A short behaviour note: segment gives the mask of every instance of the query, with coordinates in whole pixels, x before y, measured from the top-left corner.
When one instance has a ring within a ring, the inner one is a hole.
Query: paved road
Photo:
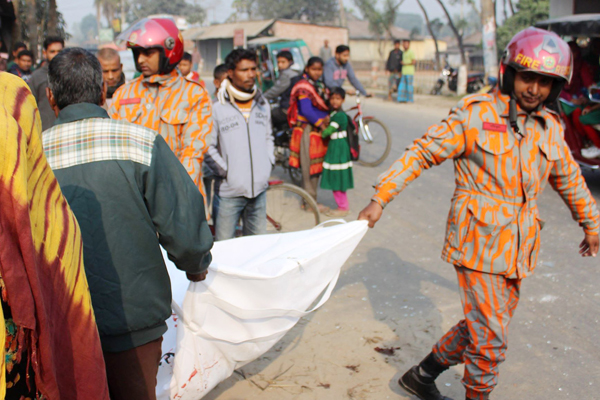
[[[440,260],[446,219],[453,190],[453,164],[447,163],[426,172],[387,207],[377,227],[369,232],[345,266],[334,294],[325,306],[299,323],[287,336],[262,358],[244,367],[242,371],[220,385],[206,398],[212,400],[261,399],[411,399],[395,383],[401,374],[428,353],[432,345],[443,333],[460,319],[462,314],[454,269]],[[510,328],[507,360],[501,367],[500,382],[492,397],[496,399],[600,399],[600,335],[600,272],[597,259],[581,259],[576,251],[583,234],[558,196],[549,187],[539,201],[542,216],[547,222],[543,232],[539,266],[534,275],[523,282],[520,303]],[[386,164],[376,168],[355,167],[356,189],[350,192],[351,208],[354,216],[369,202],[374,180],[410,142],[447,114],[450,103],[445,99],[418,96],[416,105],[397,105],[375,99],[367,101],[366,110],[384,121],[393,131],[393,150]],[[460,382],[462,367],[455,367],[441,376],[437,383],[443,393],[455,399],[464,399],[464,390]],[[600,198],[600,174],[585,174],[596,200]],[[387,356],[374,351],[375,347],[396,349],[394,355]],[[334,206],[332,194],[325,192],[319,194],[326,204]]]

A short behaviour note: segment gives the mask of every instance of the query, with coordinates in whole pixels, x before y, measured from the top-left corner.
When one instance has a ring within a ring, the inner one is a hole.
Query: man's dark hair
[[[23,56],[29,56],[32,60],[33,62],[34,58],[34,55],[32,51],[25,49],[27,50],[21,50],[17,55],[17,59],[21,58]]]
[[[182,61],[185,60],[191,62],[192,60],[192,55],[188,52],[184,52],[182,57]]]
[[[72,104],[85,103],[100,104],[102,99],[103,87],[103,78],[101,65],[97,58],[91,53],[81,48],[76,47],[63,50],[49,63],[48,70],[48,84],[60,110]]]
[[[27,47],[25,43],[23,42],[15,42],[12,48],[12,52],[14,52],[19,49],[27,49]]]
[[[65,43],[63,38],[58,36],[49,36],[44,40],[43,45],[44,50],[47,50],[49,46],[55,43],[61,43],[64,48]]]
[[[228,68],[226,64],[219,64],[221,65],[217,65],[214,69],[213,74],[214,79],[220,79],[225,75],[227,74],[228,70]]]
[[[393,43],[395,44],[393,45],[399,44],[402,42],[398,39],[395,39]]]
[[[340,45],[336,47],[335,53],[338,54],[348,51],[350,51],[350,48],[346,45]]]
[[[346,95],[346,91],[343,88],[339,87],[335,87],[330,90],[330,98],[334,95],[338,95],[343,99],[345,99]]]
[[[225,60],[225,64],[228,70],[236,70],[237,64],[243,60],[247,60],[257,62],[257,56],[255,52],[247,49],[235,49],[227,56]]]
[[[278,53],[276,58],[283,58],[287,60],[292,63],[294,62],[293,56],[291,52],[287,50],[283,50]]]

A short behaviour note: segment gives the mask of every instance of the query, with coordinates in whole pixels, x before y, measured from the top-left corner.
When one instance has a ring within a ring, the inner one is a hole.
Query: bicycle
[[[271,180],[266,192],[267,200],[267,233],[283,233],[310,229],[320,224],[321,220],[316,201],[305,190],[298,186],[287,183],[281,180]],[[244,236],[240,220],[236,228],[235,237],[239,237]],[[209,224],[213,237],[215,233],[214,219]],[[212,209],[212,195],[206,206]]]
[[[360,150],[358,162],[362,165],[372,167],[380,165],[387,157],[391,150],[392,137],[386,125],[377,119],[371,116],[363,116],[362,104],[360,97],[360,93],[356,93],[356,106],[350,108],[347,112],[358,110],[353,119],[358,128],[358,134],[359,138]]]
[[[280,165],[289,175],[292,182],[298,186],[302,184],[302,173],[300,169],[290,167],[289,162],[290,153],[289,146],[292,133],[292,129],[288,127],[281,127],[277,129],[274,126],[274,136],[275,158],[276,165]]]
[[[267,190],[267,233],[280,233],[304,230],[312,228],[320,223],[320,215],[316,201],[303,189],[293,184],[285,183],[281,180],[269,181],[269,186]]]

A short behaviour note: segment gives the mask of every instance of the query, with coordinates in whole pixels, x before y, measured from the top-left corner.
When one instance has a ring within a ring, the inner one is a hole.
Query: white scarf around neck
[[[228,94],[230,99],[239,101],[240,102],[246,102],[251,100],[256,96],[257,90],[256,84],[254,85],[251,93],[245,92],[235,88],[227,78],[222,81],[217,96],[218,99],[221,104],[225,104],[226,100],[226,94]]]

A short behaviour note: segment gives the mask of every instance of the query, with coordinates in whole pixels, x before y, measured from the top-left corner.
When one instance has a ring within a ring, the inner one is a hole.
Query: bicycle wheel
[[[386,159],[390,152],[392,139],[387,127],[383,123],[376,119],[371,117],[366,117],[363,119],[366,132],[358,132],[360,148],[360,153],[358,162],[362,165],[372,167],[378,166]],[[370,134],[371,140],[366,140],[364,134]]]
[[[312,228],[320,223],[320,216],[316,202],[306,191],[299,187],[288,183],[280,183],[278,184],[270,185],[267,191],[267,233],[280,233],[304,230]]]
[[[293,184],[299,186],[302,184],[302,170],[299,168],[294,168],[289,166],[289,163],[288,166],[288,172],[290,177]]]

